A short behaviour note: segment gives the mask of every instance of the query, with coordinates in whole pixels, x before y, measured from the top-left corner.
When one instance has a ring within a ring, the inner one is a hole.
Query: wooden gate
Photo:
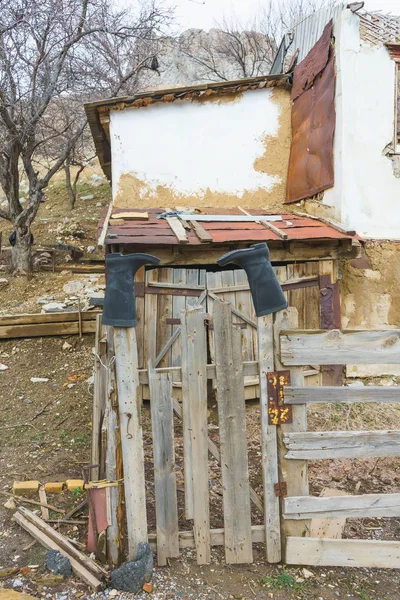
[[[287,494],[282,503],[283,533],[286,548],[284,558],[286,563],[312,565],[393,568],[400,568],[400,541],[316,538],[310,537],[310,519],[319,518],[329,519],[353,517],[400,517],[400,494],[367,494],[348,496],[313,497],[308,494],[307,463],[308,459],[326,459],[388,457],[400,456],[400,430],[364,431],[335,431],[307,432],[306,409],[307,404],[325,403],[376,402],[384,420],[384,403],[400,403],[399,387],[364,386],[360,387],[325,387],[303,388],[301,378],[302,365],[307,364],[331,365],[340,363],[353,364],[387,364],[400,362],[400,331],[395,330],[383,331],[306,331],[293,330],[294,321],[290,311],[283,311],[278,318],[280,332],[280,368],[290,368],[291,384],[283,389],[283,402],[285,407],[291,407],[293,411],[293,421],[278,428],[280,481],[286,482]]]

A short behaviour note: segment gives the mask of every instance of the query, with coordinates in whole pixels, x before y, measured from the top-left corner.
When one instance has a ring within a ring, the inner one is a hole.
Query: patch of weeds
[[[72,495],[74,500],[75,500],[79,499],[84,492],[85,491],[81,488],[79,487],[70,491]]]
[[[261,585],[266,585],[275,589],[295,590],[299,590],[303,589],[304,585],[296,582],[293,576],[286,572],[283,571],[276,576],[270,577],[262,577],[260,581]]]
[[[89,438],[87,434],[84,434],[86,435],[76,437],[70,442],[74,444],[74,445],[81,446],[83,446],[88,445],[89,441]]]
[[[360,590],[356,592],[359,596],[360,596],[361,600],[371,600],[371,598],[367,592],[362,587]]]
[[[60,439],[63,440],[64,440],[70,436],[69,432],[67,431],[69,430],[62,430],[60,433]]]
[[[33,435],[33,439],[36,441],[40,441],[44,439],[44,433],[38,433]]]

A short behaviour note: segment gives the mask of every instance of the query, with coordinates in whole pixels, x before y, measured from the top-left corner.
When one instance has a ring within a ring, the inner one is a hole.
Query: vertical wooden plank
[[[224,517],[224,535],[225,557],[227,564],[251,563],[253,559],[248,465],[243,365],[240,330],[232,324],[232,314],[230,305],[224,302],[214,302],[214,333],[216,361],[216,385],[218,405]]]
[[[279,481],[278,466],[277,435],[277,427],[269,422],[268,408],[267,373],[274,370],[274,362],[273,315],[268,315],[257,318],[258,327],[257,331],[258,335],[260,391],[261,441],[263,486],[264,492],[264,515],[266,550],[266,555],[268,563],[276,563],[281,561],[281,546],[280,513],[279,498],[275,495],[274,486]]]
[[[179,557],[179,542],[178,519],[176,480],[174,469],[175,461],[174,444],[172,382],[170,375],[164,374],[157,374],[149,361],[148,366],[153,442],[154,468],[155,500],[157,540],[157,561],[159,566],[167,565],[167,557]]]
[[[155,317],[157,321],[156,350],[156,354],[158,355],[170,338],[172,334],[172,326],[166,322],[167,319],[172,317],[172,295],[168,295],[160,294],[157,298],[157,314]],[[158,280],[160,282],[173,283],[173,268],[158,268],[159,275]],[[168,351],[159,363],[158,367],[166,367],[170,365],[171,351]]]
[[[319,292],[320,296],[320,319],[319,326],[323,329],[341,329],[341,323],[340,295],[337,281],[338,261],[329,260],[331,261],[319,261],[320,288]],[[339,365],[323,365],[321,368],[321,384],[325,386],[338,386],[342,385],[343,377],[343,367]]]
[[[309,495],[307,461],[303,460],[290,461],[284,458],[287,451],[283,441],[283,434],[290,432],[307,430],[307,420],[306,405],[297,405],[293,407],[293,423],[279,426],[277,430],[278,444],[278,458],[279,480],[287,482],[287,496],[304,496]],[[274,355],[275,369],[280,371],[284,368],[280,360],[280,331],[284,329],[296,329],[298,325],[298,316],[295,308],[290,307],[275,314],[274,319]],[[281,526],[283,547],[288,536],[302,536],[309,535],[309,520],[283,520]],[[304,377],[302,367],[290,368],[291,386],[304,386]]]
[[[172,300],[173,312],[173,318],[179,319],[181,316],[181,312],[185,309],[186,303],[186,298],[182,296],[173,296]],[[179,337],[175,342],[172,348],[171,353],[171,366],[181,366],[181,359],[182,345],[181,340]],[[186,269],[180,268],[173,268],[173,283],[182,285],[186,284]],[[174,324],[172,333],[174,333],[179,326]]]
[[[207,405],[207,350],[205,326],[204,322],[205,312],[203,307],[193,307],[183,312],[181,316],[182,330],[182,381],[185,469],[185,499],[192,503],[192,512],[194,520],[194,533],[198,565],[210,562],[210,532],[209,499],[208,454]],[[193,490],[193,482],[195,482],[195,494]],[[191,499],[188,493],[192,493]]]
[[[146,364],[144,354],[144,343],[145,309],[145,296],[138,295],[140,296],[136,296],[136,318],[137,322],[136,329],[136,333],[138,348],[138,360],[139,368],[145,368]],[[135,276],[135,283],[139,283],[144,285],[145,281],[145,267],[141,267],[137,272]]]
[[[141,417],[141,405],[139,397],[139,379],[137,345],[135,328],[126,328],[114,327],[115,360],[118,392],[119,414],[124,475],[124,484],[128,541],[128,560],[135,560],[138,542],[147,542],[147,523],[143,443]]]
[[[93,404],[92,415],[92,429],[91,452],[91,464],[96,466],[91,469],[91,478],[98,481],[100,472],[100,460],[101,454],[100,450],[102,421],[104,415],[105,393],[105,381],[106,373],[104,368],[101,363],[101,357],[104,347],[100,342],[103,334],[102,321],[101,315],[96,315],[95,351],[94,382]]]
[[[144,301],[143,355],[143,368],[145,368],[149,360],[155,360],[157,353],[157,337],[158,315],[158,305],[157,300],[158,298],[156,294],[145,294]],[[151,282],[158,282],[159,273],[159,269],[150,269],[145,271],[144,277],[145,279],[145,285]],[[147,384],[146,385],[141,386],[141,400],[149,400],[149,392]]]

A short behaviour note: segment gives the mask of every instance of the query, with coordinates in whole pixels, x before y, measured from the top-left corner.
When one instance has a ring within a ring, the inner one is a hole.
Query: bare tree
[[[199,30],[194,30],[180,37],[180,50],[197,66],[196,77],[200,80],[219,81],[240,78],[245,78],[268,74],[280,43],[284,34],[289,32],[297,23],[321,8],[337,4],[339,0],[273,0],[266,2],[262,11],[245,25],[234,17],[225,20],[214,29],[207,33]]]
[[[86,96],[89,90],[103,90],[106,85],[106,74],[101,80],[96,72],[96,51],[101,40],[115,40],[121,44],[129,42],[131,49],[137,43],[152,39],[168,20],[169,15],[152,0],[141,6],[135,15],[127,10],[114,11],[107,0],[25,0],[0,0],[0,183],[8,203],[8,210],[0,210],[0,216],[12,222],[15,232],[12,260],[13,269],[24,274],[32,270],[31,249],[31,225],[37,213],[42,195],[51,178],[71,155],[87,124],[81,111],[57,114],[61,101]],[[63,141],[50,165],[38,169],[38,165],[50,143],[58,139]],[[23,207],[19,199],[19,167],[21,163],[29,186],[27,205]],[[137,64],[125,71],[126,82],[136,73]],[[112,91],[121,87],[122,79]]]

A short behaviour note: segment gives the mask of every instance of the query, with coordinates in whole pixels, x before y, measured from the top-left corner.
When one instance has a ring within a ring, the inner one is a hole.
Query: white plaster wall
[[[393,140],[394,128],[394,97],[395,67],[386,48],[373,47],[360,40],[358,17],[349,10],[344,10],[335,28],[335,42],[337,77],[336,100],[337,119],[335,138],[335,187],[325,193],[324,202],[335,206],[336,217],[346,225],[355,228],[360,235],[367,237],[400,239],[400,179],[394,176],[391,160],[383,155],[384,148]]]
[[[112,155],[112,170],[113,196],[117,196],[121,175],[131,174],[143,181],[153,190],[156,198],[156,189],[158,185],[169,187],[178,193],[190,196],[199,195],[208,188],[213,192],[235,194],[240,198],[244,191],[262,188],[269,192],[280,179],[277,175],[262,173],[254,169],[254,161],[265,153],[265,137],[278,135],[280,106],[272,100],[270,88],[265,90],[248,91],[233,101],[199,103],[179,100],[169,104],[160,103],[137,109],[128,109],[111,113],[110,128]]]

